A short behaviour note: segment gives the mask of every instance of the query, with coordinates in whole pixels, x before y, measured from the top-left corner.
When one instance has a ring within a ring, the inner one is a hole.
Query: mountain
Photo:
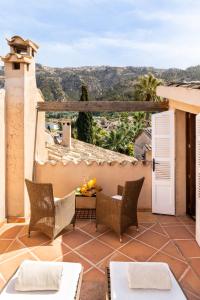
[[[82,82],[88,85],[89,94],[91,99],[102,100],[122,100],[133,99],[134,95],[134,85],[138,77],[139,76],[144,75],[150,72],[154,74],[155,76],[164,80],[165,81],[200,81],[200,65],[188,68],[184,70],[172,68],[168,69],[158,69],[151,67],[128,67],[92,66],[76,68],[59,68],[47,67],[40,64],[36,64],[36,72],[37,84],[47,101],[51,101],[55,100],[60,101],[64,99],[79,100],[80,96],[80,89]],[[1,67],[0,72],[0,89],[4,84],[3,69]]]

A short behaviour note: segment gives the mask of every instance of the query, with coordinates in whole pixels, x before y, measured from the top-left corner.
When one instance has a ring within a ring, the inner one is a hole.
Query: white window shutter
[[[175,114],[174,110],[170,110],[165,112],[154,114],[152,116],[152,153],[153,161],[152,184],[152,212],[154,213],[174,215],[175,213]]]
[[[196,239],[199,245],[200,245],[200,115],[199,113],[196,117]]]

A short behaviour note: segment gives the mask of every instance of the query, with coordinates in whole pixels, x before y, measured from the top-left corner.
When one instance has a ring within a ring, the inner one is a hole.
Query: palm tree
[[[138,82],[135,85],[135,90],[139,100],[144,101],[155,101],[153,102],[161,101],[161,99],[160,97],[156,95],[156,88],[164,82],[162,80],[157,78],[151,73],[147,74],[138,78]]]
[[[164,82],[162,80],[157,78],[151,73],[147,74],[138,78],[138,82],[135,85],[135,98],[141,101],[152,101],[156,102],[161,101],[161,99],[156,93],[156,88]],[[149,117],[150,117],[149,113],[146,113],[146,118],[147,124],[149,121]]]

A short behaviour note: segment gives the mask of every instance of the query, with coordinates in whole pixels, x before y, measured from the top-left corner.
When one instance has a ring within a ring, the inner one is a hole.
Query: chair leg
[[[96,222],[95,226],[96,228],[96,233],[98,230],[98,224]]]
[[[30,228],[28,231],[28,236],[30,239]]]
[[[74,230],[75,230],[76,216],[75,214],[72,221],[73,229]]]
[[[123,241],[123,237],[121,233],[120,235],[120,243],[124,242]]]

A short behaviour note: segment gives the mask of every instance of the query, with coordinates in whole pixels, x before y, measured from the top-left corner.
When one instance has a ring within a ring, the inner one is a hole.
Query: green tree
[[[89,143],[93,143],[93,117],[91,112],[79,112],[79,113],[76,124],[77,128],[77,136],[79,140]],[[88,97],[88,93],[87,88],[85,85],[82,85],[82,91],[80,101],[89,101]]]
[[[99,126],[97,122],[93,122],[93,143],[94,145],[102,147],[104,140],[105,136],[106,138],[107,133],[104,129]]]
[[[164,82],[162,80],[157,78],[151,73],[148,74],[140,77],[139,77],[137,82],[135,85],[135,97],[137,100],[144,101],[151,101],[156,102],[161,101],[161,99],[156,93],[156,88]],[[150,114],[148,113],[146,113],[146,117],[147,127],[149,124]]]
[[[135,85],[135,92],[138,100],[145,101],[152,101],[156,102],[161,101],[161,99],[160,97],[156,95],[156,88],[163,83],[163,81],[155,77],[153,74],[149,73],[149,74],[142,76],[139,77],[137,82]]]
[[[116,129],[111,130],[110,132],[105,138],[103,145],[103,147],[111,150],[114,151],[133,156],[133,147],[134,131],[132,127],[133,126],[129,124],[128,120],[122,120],[124,121],[120,121],[120,122]]]

